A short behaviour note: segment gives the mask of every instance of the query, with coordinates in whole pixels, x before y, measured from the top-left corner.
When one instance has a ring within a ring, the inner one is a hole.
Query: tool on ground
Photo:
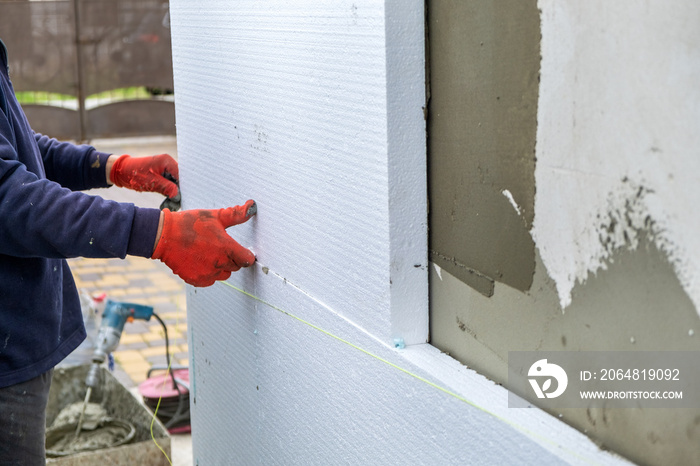
[[[100,367],[110,353],[117,348],[126,322],[141,319],[147,321],[154,315],[153,307],[144,305],[107,300],[96,342],[95,349],[92,358],[92,363],[86,379],[87,392],[76,430],[76,437],[81,433],[85,408],[89,402],[93,389],[99,385],[99,375]]]

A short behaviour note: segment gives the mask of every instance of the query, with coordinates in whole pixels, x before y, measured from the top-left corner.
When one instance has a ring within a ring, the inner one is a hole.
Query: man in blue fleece
[[[53,367],[76,348],[86,336],[76,287],[65,259],[72,257],[123,257],[131,255],[160,259],[189,284],[206,287],[255,261],[254,255],[226,234],[226,228],[246,221],[257,212],[252,200],[240,206],[217,210],[161,211],[105,200],[79,191],[114,184],[142,191],[155,191],[172,198],[179,188],[169,179],[178,177],[177,163],[168,155],[139,158],[101,153],[90,146],[62,143],[32,131],[14,93],[9,77],[7,49],[0,39],[0,464],[44,465],[45,410]]]

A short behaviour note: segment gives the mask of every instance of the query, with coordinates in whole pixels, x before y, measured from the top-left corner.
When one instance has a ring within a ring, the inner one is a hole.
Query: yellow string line
[[[597,464],[592,460],[581,455],[567,448],[552,440],[534,432],[499,415],[471,401],[456,393],[381,357],[318,326],[274,305],[248,292],[225,281],[217,282],[223,284],[273,309],[298,321],[338,341],[364,353],[369,356],[418,380],[483,412],[527,435],[547,443],[560,449],[581,460],[590,464]]]
[[[165,388],[171,368],[172,358],[168,357],[168,366],[165,375],[163,379],[163,385],[161,389],[160,395],[155,409],[153,415],[150,426],[150,434],[153,442],[156,446],[162,453],[165,457],[170,465],[172,466],[173,464],[170,458],[163,448],[158,443],[155,437],[153,432],[153,428],[156,418],[162,399]]]

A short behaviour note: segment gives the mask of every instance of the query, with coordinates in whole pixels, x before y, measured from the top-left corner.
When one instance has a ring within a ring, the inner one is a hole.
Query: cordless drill
[[[138,319],[149,321],[154,311],[153,307],[137,304],[118,302],[107,300],[96,342],[95,349],[92,358],[92,364],[90,369],[86,378],[86,384],[88,388],[95,388],[99,382],[99,370],[100,366],[105,360],[108,354],[115,350],[118,346],[125,323]]]

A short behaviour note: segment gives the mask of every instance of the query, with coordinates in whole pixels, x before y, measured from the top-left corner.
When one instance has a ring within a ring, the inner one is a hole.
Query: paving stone
[[[79,275],[80,279],[84,282],[92,282],[100,280],[102,276],[100,273],[96,273],[92,272],[94,273],[80,273]]]
[[[128,345],[134,343],[140,343],[145,342],[139,333],[127,333],[123,332],[120,339],[120,345]],[[125,331],[127,327],[125,325]]]
[[[148,345],[150,346],[158,346],[164,342],[164,334],[163,336],[156,334],[152,332],[146,332],[148,333],[143,333],[142,336],[143,340],[150,344]]]
[[[117,361],[125,367],[125,370],[132,363],[137,363],[144,362],[145,359],[138,350],[120,350],[114,352],[114,356]]]
[[[152,285],[152,283],[149,279],[145,278],[134,278],[128,277],[128,286],[131,288],[138,288],[142,290],[140,291],[144,291],[144,288],[148,287]]]
[[[145,322],[138,320],[130,323],[125,324],[123,332],[127,334],[140,334],[149,332],[149,326]]]
[[[164,353],[161,355],[155,355],[149,356],[145,358],[151,365],[157,365],[166,364],[166,358]]]
[[[164,355],[166,350],[164,344],[161,346],[151,346],[146,349],[141,350],[141,354],[145,357],[147,357],[155,355]]]
[[[124,349],[127,350],[138,350],[146,348],[150,348],[149,347],[147,343],[143,341],[128,343],[125,344],[123,341],[120,341],[120,345],[119,347]]]

